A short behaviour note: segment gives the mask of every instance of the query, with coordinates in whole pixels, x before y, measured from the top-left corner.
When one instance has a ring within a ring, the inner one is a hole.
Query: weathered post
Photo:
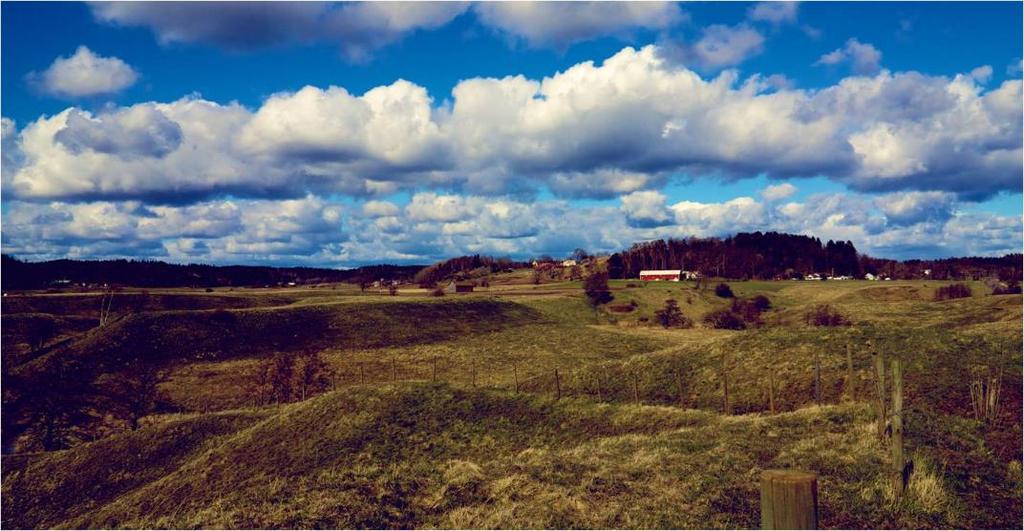
[[[892,470],[894,491],[898,500],[901,497],[906,486],[906,478],[904,474],[905,462],[903,440],[903,393],[902,370],[902,360],[895,358],[891,361],[892,379],[892,406],[891,429]]]
[[[789,469],[776,469],[762,471],[761,484],[761,529],[816,529],[818,524],[817,497],[817,475],[811,472]]]
[[[556,390],[556,400],[560,400],[561,396],[561,391],[559,373],[556,368],[554,371],[554,378]]]
[[[684,394],[683,379],[682,371],[678,369],[676,373],[677,391],[680,403],[680,407],[685,407],[686,402]]]
[[[396,360],[393,356],[392,360],[391,366],[392,364],[392,380],[393,382],[397,382],[397,367]]]
[[[635,371],[632,375],[633,377],[633,389],[634,401],[638,406],[640,403],[638,384],[638,377]]]
[[[723,400],[724,398],[723,409],[725,414],[731,414],[731,405],[730,401],[729,390],[728,373],[726,368],[723,364],[722,376],[723,388]]]
[[[820,355],[816,350],[814,361],[814,383],[815,401],[816,405],[821,405],[821,396],[820,373]]]
[[[360,382],[361,385],[365,383],[365,373],[364,364],[363,362],[359,362]]]
[[[435,357],[433,358],[432,359],[432,368],[431,379],[432,381],[436,381],[437,371],[437,358]]]
[[[768,372],[769,380],[769,406],[770,412],[773,416],[776,412],[775,403],[775,392],[774,373],[771,371]]]
[[[597,389],[599,401],[604,401],[603,394],[603,389],[601,373],[597,371],[596,378]]]
[[[852,344],[847,341],[846,347],[847,375],[845,389],[846,398],[851,401],[854,400],[854,376],[852,354]]]
[[[476,365],[475,360],[471,362],[471,385],[474,389],[476,386]]]
[[[514,386],[515,392],[518,393],[520,389],[519,386],[519,382],[517,369],[517,365],[513,364]]]
[[[876,374],[876,384],[877,402],[876,406],[877,414],[877,430],[879,438],[884,438],[885,434],[886,414],[886,394],[885,371],[885,360],[873,346],[869,339],[868,347],[875,364]]]

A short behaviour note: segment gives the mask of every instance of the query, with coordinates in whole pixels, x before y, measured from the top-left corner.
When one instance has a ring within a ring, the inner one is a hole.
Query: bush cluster
[[[935,300],[939,301],[951,299],[964,298],[970,297],[972,294],[970,287],[962,283],[956,283],[938,288],[935,293]]]
[[[661,325],[665,328],[691,328],[693,324],[692,320],[685,316],[680,310],[676,300],[672,299],[667,299],[663,308],[656,311],[656,318]]]
[[[1016,280],[1012,280],[1005,285],[1000,284],[993,289],[993,295],[1020,294],[1022,293],[1022,290],[1020,282]]]
[[[730,286],[725,283],[719,283],[715,288],[715,292],[716,296],[723,298],[733,298],[734,296]]]
[[[813,310],[807,313],[805,319],[808,324],[814,326],[822,326],[829,327],[850,325],[851,321],[845,316],[836,310],[832,309],[830,305],[826,304],[818,306]]]
[[[742,318],[738,315],[728,310],[716,310],[706,314],[703,318],[704,323],[716,329],[743,330],[746,326]]]

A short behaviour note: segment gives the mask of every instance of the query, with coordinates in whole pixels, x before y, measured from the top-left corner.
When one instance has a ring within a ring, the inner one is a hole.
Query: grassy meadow
[[[992,294],[982,282],[971,283],[972,297],[935,301],[935,290],[949,283],[930,281],[729,282],[737,297],[765,296],[772,302],[760,325],[732,331],[707,328],[701,317],[733,302],[693,283],[611,281],[613,301],[595,311],[585,303],[580,282],[532,283],[527,271],[494,276],[489,287],[470,294],[435,297],[414,286],[401,286],[395,296],[343,284],[294,289],[126,290],[115,295],[111,322],[97,328],[101,293],[13,293],[3,298],[4,387],[40,385],[69,364],[101,380],[141,363],[163,368],[158,401],[134,431],[105,415],[92,432],[78,431],[66,450],[43,451],[26,436],[5,441],[3,464],[3,527],[236,528],[324,527],[561,528],[726,528],[759,526],[759,473],[766,468],[803,468],[819,473],[821,527],[862,528],[1021,528],[1021,296]],[[868,341],[878,352],[905,364],[905,446],[914,466],[905,495],[898,499],[890,484],[888,445],[877,437],[873,409],[875,377]],[[282,352],[319,354],[329,369],[329,384],[312,398],[269,404],[253,401],[252,384],[267,360]],[[969,374],[981,365],[1000,372],[999,417],[984,423],[972,415]],[[655,320],[666,299],[675,299],[694,328],[664,329]],[[850,320],[848,326],[818,327],[806,324],[805,315],[824,303]],[[821,366],[820,404],[814,397],[814,360]],[[49,323],[43,344],[31,333],[42,319]]]

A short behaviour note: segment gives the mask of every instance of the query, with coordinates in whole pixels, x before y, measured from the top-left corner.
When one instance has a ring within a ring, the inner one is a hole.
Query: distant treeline
[[[35,289],[72,284],[100,285],[104,284],[147,287],[275,286],[289,283],[306,284],[386,279],[409,280],[424,266],[375,265],[346,270],[302,267],[234,266],[217,266],[198,264],[171,264],[159,261],[117,260],[86,261],[66,259],[42,262],[25,262],[8,255],[2,255],[2,288],[7,289]]]
[[[638,278],[640,270],[659,269],[681,269],[700,272],[704,275],[736,279],[773,279],[798,278],[810,273],[819,273],[828,275],[860,277],[867,273],[899,279],[921,278],[948,279],[978,279],[995,276],[1003,280],[1020,279],[1022,254],[1013,254],[1000,257],[974,257],[900,261],[874,258],[859,254],[851,241],[828,241],[824,244],[817,237],[770,232],[738,233],[728,238],[696,238],[659,240],[634,244],[630,249],[611,255],[608,261],[608,271],[611,278]]]

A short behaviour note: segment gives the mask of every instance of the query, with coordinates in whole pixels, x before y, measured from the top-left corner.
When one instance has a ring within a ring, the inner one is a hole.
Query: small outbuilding
[[[473,292],[475,285],[471,282],[463,282],[451,281],[448,285],[444,290],[447,293],[469,293]]]

